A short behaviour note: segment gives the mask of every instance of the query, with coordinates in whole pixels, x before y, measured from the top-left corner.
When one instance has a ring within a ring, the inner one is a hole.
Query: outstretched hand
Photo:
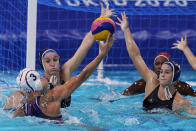
[[[124,12],[122,13],[121,11],[121,15],[122,19],[121,20],[118,16],[117,18],[119,22],[120,23],[117,22],[115,23],[121,27],[122,31],[125,31],[128,27],[129,29],[129,26],[128,17],[126,17],[126,13]]]
[[[184,40],[183,37],[181,37],[181,41],[177,40],[177,43],[173,43],[173,45],[172,49],[176,49],[176,48],[183,51],[188,45],[187,42],[187,37],[186,35]]]
[[[101,13],[100,17],[108,17],[115,16],[116,18],[115,12],[112,12],[115,10],[113,9],[110,10],[109,7],[109,3],[106,4],[106,8],[104,8],[102,3],[100,3],[101,9]]]
[[[101,44],[101,42],[99,41],[97,41],[99,45],[101,52],[101,53],[106,54],[112,46],[113,44],[113,35],[112,35],[109,33],[106,41],[105,44]]]

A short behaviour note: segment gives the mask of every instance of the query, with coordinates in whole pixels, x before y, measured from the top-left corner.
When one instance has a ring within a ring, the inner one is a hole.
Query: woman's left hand
[[[117,18],[119,22],[116,22],[116,24],[120,26],[122,31],[124,31],[129,28],[129,24],[128,17],[127,17],[125,12],[121,12],[121,16],[122,18],[121,20],[118,16]]]
[[[101,42],[99,41],[97,41],[99,45],[101,52],[101,53],[106,54],[112,46],[113,44],[114,39],[113,41],[113,35],[112,35],[109,33],[106,41],[105,44],[101,44]]]
[[[186,35],[184,40],[183,37],[181,37],[181,41],[177,40],[177,43],[174,43],[172,49],[176,49],[176,48],[183,51],[186,47],[188,47],[187,41],[187,37]]]

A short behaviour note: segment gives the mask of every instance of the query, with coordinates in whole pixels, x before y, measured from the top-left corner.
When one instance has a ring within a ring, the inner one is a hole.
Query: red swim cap
[[[167,59],[169,61],[171,58],[169,54],[165,52],[161,52],[155,57],[154,61],[155,63],[155,60],[159,57],[163,57]]]

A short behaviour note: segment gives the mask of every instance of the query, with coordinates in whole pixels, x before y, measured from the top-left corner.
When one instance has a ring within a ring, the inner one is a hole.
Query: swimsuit
[[[65,108],[70,106],[71,102],[71,95],[65,99],[64,98],[61,102],[61,108]],[[49,83],[50,89],[51,90],[55,87],[50,83]],[[65,83],[62,79],[60,83],[61,83],[62,86],[64,83]],[[49,79],[44,76],[45,79],[49,82]]]
[[[41,96],[39,96],[35,98],[32,103],[28,103],[24,104],[23,108],[26,116],[34,116],[46,119],[55,120],[61,120],[62,116],[62,115],[55,117],[46,116],[41,110],[39,105],[40,97]]]
[[[145,100],[144,98],[143,105],[143,109],[146,110],[151,110],[155,108],[166,108],[172,110],[172,106],[174,98],[176,94],[176,92],[173,94],[171,99],[169,100],[160,100],[158,97],[158,93],[159,87],[157,87]]]

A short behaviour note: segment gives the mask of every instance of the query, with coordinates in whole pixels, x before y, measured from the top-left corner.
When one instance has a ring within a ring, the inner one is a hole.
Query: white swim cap
[[[42,86],[39,73],[34,70],[33,70],[29,68],[24,68],[26,69],[21,70],[17,78],[16,79],[17,83],[20,88],[24,89],[25,92],[29,92],[40,91],[42,88]]]

